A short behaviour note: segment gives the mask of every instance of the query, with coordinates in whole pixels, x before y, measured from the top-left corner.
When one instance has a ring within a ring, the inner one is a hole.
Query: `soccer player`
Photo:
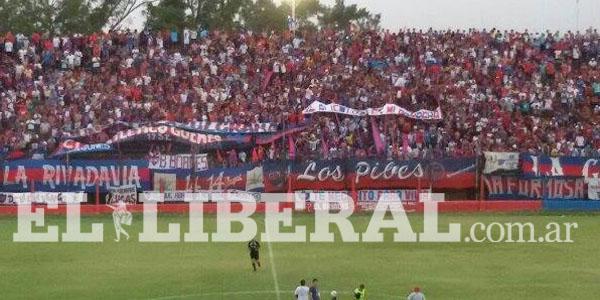
[[[300,282],[300,286],[297,287],[294,294],[296,299],[301,300],[309,300],[309,289],[306,285],[306,282],[303,278]]]
[[[312,282],[311,286],[309,290],[311,298],[311,300],[321,300],[320,295],[320,293],[318,287],[318,281],[316,278],[312,280]]]
[[[330,293],[331,297],[331,300],[337,300],[337,293],[335,290]]]
[[[407,300],[424,300],[426,299],[424,294],[422,293],[421,292],[419,287],[415,287],[412,292],[408,295]]]
[[[253,270],[256,271],[258,265],[259,269],[261,267],[259,255],[260,243],[254,238],[248,243],[248,247],[252,264]]]
[[[365,286],[364,284],[360,284],[360,286],[354,290],[353,295],[354,293],[354,299],[359,300],[366,300],[366,291]]]

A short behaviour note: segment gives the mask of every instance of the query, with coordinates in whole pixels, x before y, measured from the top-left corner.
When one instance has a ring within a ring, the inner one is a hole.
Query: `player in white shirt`
[[[306,285],[306,282],[303,278],[300,282],[300,286],[297,287],[294,294],[296,299],[301,300],[309,300],[309,289]]]
[[[415,287],[412,292],[408,295],[407,300],[424,300],[426,299],[424,294],[421,292],[419,287]]]

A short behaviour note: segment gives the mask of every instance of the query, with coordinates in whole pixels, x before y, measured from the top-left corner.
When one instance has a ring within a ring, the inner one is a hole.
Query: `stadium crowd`
[[[480,151],[514,151],[575,156],[600,156],[600,36],[595,29],[582,33],[537,33],[509,31],[430,31],[401,30],[397,32],[322,29],[317,31],[255,33],[246,31],[227,32],[199,30],[172,31],[115,31],[88,35],[52,36],[36,33],[30,36],[8,32],[0,34],[0,149],[9,158],[49,155],[61,141],[85,128],[95,132],[87,142],[102,143],[111,137],[105,126],[119,122],[140,123],[165,120],[178,122],[209,121],[241,124],[274,123],[281,129],[305,123],[308,128],[294,137],[295,157],[361,157],[378,155],[390,158],[455,157],[472,155]],[[361,109],[379,107],[387,103],[396,104],[411,110],[441,108],[444,118],[439,121],[420,121],[397,116],[376,117],[372,123],[369,118],[323,113],[303,116],[302,110],[315,100]],[[290,143],[283,141],[260,147],[258,159],[275,159],[288,157]],[[230,154],[232,161],[256,159],[249,149]],[[375,146],[372,125],[378,127],[385,148],[383,152]]]

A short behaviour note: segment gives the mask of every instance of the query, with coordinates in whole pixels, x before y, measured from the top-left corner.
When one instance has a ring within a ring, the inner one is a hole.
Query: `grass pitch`
[[[442,214],[439,221],[441,229],[446,229],[449,222],[461,223],[464,237],[473,223],[480,222],[533,222],[539,230],[549,222],[577,222],[580,227],[572,232],[574,243],[562,244],[528,243],[393,243],[391,231],[385,231],[386,243],[274,243],[270,245],[273,256],[269,256],[268,245],[264,243],[261,251],[262,269],[253,273],[245,243],[139,243],[137,234],[142,230],[141,215],[134,215],[133,226],[124,228],[133,236],[129,241],[115,242],[111,215],[82,217],[82,231],[89,231],[92,223],[104,223],[104,243],[12,243],[12,233],[16,231],[16,217],[0,217],[0,299],[245,299],[293,299],[293,290],[300,280],[320,279],[322,299],[329,299],[329,292],[336,289],[343,299],[352,299],[350,292],[362,282],[366,285],[368,299],[404,299],[409,289],[417,285],[423,289],[428,299],[530,299],[597,299],[600,292],[600,215],[448,214]],[[181,223],[182,236],[187,227],[187,216],[159,214],[159,230],[166,231],[168,223]],[[295,215],[294,225],[307,225],[307,232],[313,232],[314,219],[311,215]],[[358,215],[351,218],[357,232],[364,232],[370,219],[369,215]],[[46,216],[46,225],[59,225],[59,232],[65,231],[65,217]],[[214,233],[216,225],[215,216],[205,215],[205,231]],[[422,231],[422,216],[410,215],[411,223],[416,232]],[[257,215],[259,230],[264,223],[261,215]]]

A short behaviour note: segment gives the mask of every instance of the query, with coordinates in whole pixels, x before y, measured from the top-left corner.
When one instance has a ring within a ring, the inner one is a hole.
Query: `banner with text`
[[[201,154],[194,154],[196,155],[188,154],[166,155],[164,154],[150,155],[149,160],[149,169],[156,170],[174,170],[178,169],[189,170],[193,170],[194,168],[198,171],[208,170],[208,163],[207,154],[203,153]]]
[[[559,200],[577,200],[588,199],[588,185],[582,177],[578,178],[560,177],[530,178],[515,176],[483,176],[484,186],[488,195],[487,199],[496,200],[519,200],[523,199],[536,200],[546,199]]]
[[[527,154],[521,154],[521,171],[524,176],[531,177],[582,177],[587,179],[592,178],[598,178],[600,175],[600,159],[596,158],[570,157],[560,157],[538,156]]]
[[[154,172],[154,177],[158,174],[165,181],[157,183],[171,182],[170,175],[175,181],[175,186],[173,190],[169,184],[163,185],[163,190],[168,191],[227,191],[231,190],[259,192],[264,191],[264,187],[263,170],[262,166],[246,165],[246,166],[230,168],[213,168],[205,170],[199,170],[195,173],[190,170],[179,169],[173,170],[161,170],[160,173]],[[154,191],[161,190],[156,187],[157,181],[155,180],[155,184]]]
[[[129,160],[125,161],[103,160],[72,160],[68,162],[57,160],[16,160],[5,162],[2,171],[2,191],[11,192],[28,192],[32,191],[53,192],[74,192],[78,191],[91,193],[96,191],[96,183],[102,193],[107,192],[109,188],[125,185],[134,185],[141,190],[147,190],[151,187],[150,174],[148,168],[148,160]]]
[[[266,133],[273,133],[279,131],[276,125],[269,123],[239,124],[231,123],[209,122],[204,121],[202,122],[198,122],[182,123],[166,121],[161,121],[154,123],[158,125],[165,125],[174,127],[193,132],[217,134],[223,134],[238,133],[243,134]]]
[[[264,164],[264,171],[265,191],[270,192],[285,192],[290,188],[294,190],[349,190],[353,188],[360,190],[385,189],[424,188],[431,185],[439,189],[460,189],[473,188],[475,184],[475,158],[462,158],[461,159],[389,161],[372,159],[358,160],[320,160],[301,162],[270,162]]]
[[[172,126],[164,125],[158,126],[143,126],[138,128],[119,131],[106,143],[111,144],[116,144],[128,142],[146,142],[151,141],[174,142],[193,145],[193,144],[202,146],[206,148],[210,147],[219,148],[224,146],[228,143],[237,144],[249,143],[251,140],[251,136],[232,135],[220,136],[222,135],[192,132]]]
[[[303,110],[303,114],[326,113],[333,113],[357,116],[374,116],[397,115],[420,120],[442,120],[442,112],[440,107],[433,111],[423,109],[413,112],[395,104],[387,104],[378,108],[356,109],[333,103],[334,104],[325,104],[316,100]]]
[[[0,193],[0,205],[31,204],[65,204],[82,203],[87,201],[87,193],[71,193],[49,192],[37,192],[35,193]]]
[[[137,201],[137,190],[135,185],[124,185],[126,186],[114,187],[109,188],[110,194],[110,198],[106,202],[110,204],[122,202],[131,204],[135,204]]]
[[[96,144],[87,144],[81,143],[77,141],[68,139],[62,142],[58,148],[52,156],[54,158],[70,155],[92,154],[95,153],[108,153],[113,151],[112,146],[107,144],[102,143]]]

